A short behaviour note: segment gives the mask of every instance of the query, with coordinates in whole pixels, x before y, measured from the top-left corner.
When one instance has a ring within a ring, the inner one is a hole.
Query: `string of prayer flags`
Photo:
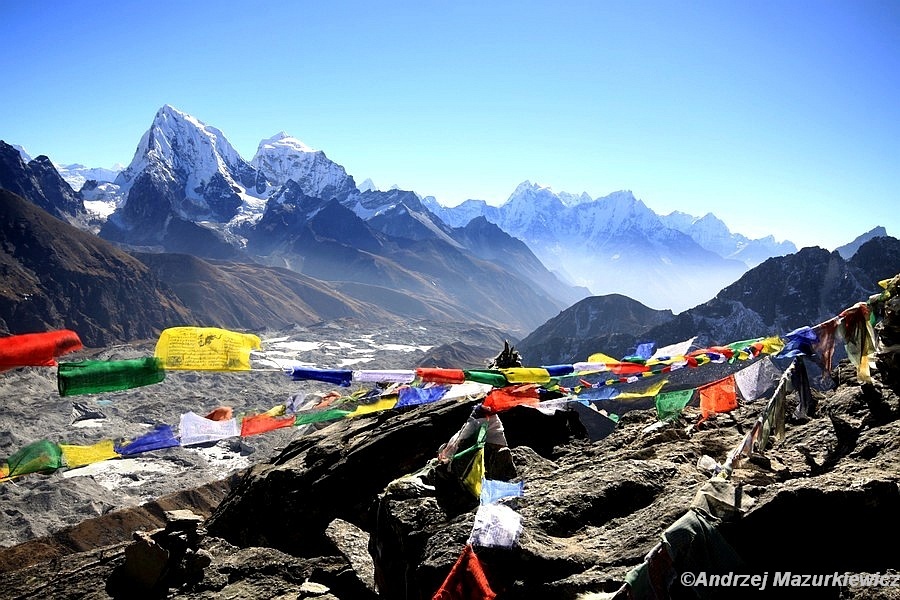
[[[493,370],[464,370],[465,380],[490,385],[497,388],[505,387],[510,383],[504,374],[499,371]]]
[[[358,404],[354,411],[350,412],[346,418],[350,418],[381,411],[388,410],[395,407],[398,401],[398,396],[394,394],[389,394],[378,398],[371,402],[362,402]]]
[[[832,369],[832,365],[835,341],[835,336],[840,323],[840,317],[835,317],[817,325],[813,329],[816,333],[817,337],[817,341],[813,347],[815,355],[821,363],[823,370],[822,379],[829,377]]]
[[[480,498],[481,494],[481,488],[485,473],[484,452],[484,442],[479,440],[479,444],[474,453],[471,462],[466,470],[463,480],[463,484],[476,498]]]
[[[740,393],[745,402],[751,402],[757,399],[774,386],[780,376],[781,372],[768,355],[734,374],[735,382]]]
[[[46,439],[42,439],[27,445],[8,457],[0,466],[0,480],[10,479],[31,473],[53,472],[62,466],[62,454],[59,445]]]
[[[728,412],[738,407],[735,385],[735,380],[733,374],[724,378],[706,385],[697,388],[700,396],[701,422],[714,414]]]
[[[331,408],[331,409],[316,411],[305,411],[296,413],[295,418],[295,425],[297,426],[320,422],[343,419],[352,413],[351,411]]]
[[[483,479],[480,500],[480,504],[491,504],[508,497],[520,497],[524,495],[524,482],[520,481],[515,483],[498,480],[488,479]]]
[[[86,446],[63,444],[59,444],[63,459],[65,465],[70,468],[74,468],[118,457],[119,455],[115,450],[113,440],[104,440],[95,444]]]
[[[541,366],[541,368],[547,371],[550,377],[556,378],[565,376],[574,373],[574,365],[569,365],[562,364],[558,365]]]
[[[867,303],[860,302],[840,313],[841,320],[838,330],[844,339],[846,351],[851,361],[857,368],[857,377],[860,383],[872,383],[870,372],[869,365],[870,356],[874,350],[874,331],[869,319],[870,313]]]
[[[784,348],[776,355],[776,358],[792,358],[802,355],[812,355],[814,351],[814,345],[817,341],[817,336],[814,330],[808,326],[803,326],[781,336],[785,342]]]
[[[210,327],[186,327],[166,328],[160,335],[155,348],[155,356],[162,360],[164,369],[226,371],[247,371],[251,369],[250,358],[251,351],[261,349],[261,341],[259,336]]]
[[[791,386],[798,395],[798,404],[793,414],[794,419],[807,418],[815,403],[812,396],[807,369],[802,355],[796,357],[794,363],[794,367],[791,373]]]
[[[190,411],[180,416],[179,430],[182,446],[186,446],[211,442],[241,435],[235,418],[223,421],[212,421]]]
[[[233,418],[233,408],[228,406],[221,406],[214,409],[203,418],[205,418],[214,421],[224,421]]]
[[[492,600],[496,599],[496,594],[491,588],[483,568],[471,544],[466,544],[444,581],[433,596],[431,600]]]
[[[532,368],[514,367],[512,368],[504,368],[500,370],[510,384],[527,383],[541,383],[539,384],[549,383],[550,379],[549,373],[546,369],[540,368]]]
[[[33,333],[14,335],[0,338],[0,371],[23,366],[56,366],[56,358],[62,355],[82,349],[83,345],[76,332],[69,330],[57,330],[47,332]]]
[[[78,395],[125,390],[158,383],[164,380],[165,374],[161,359],[154,357],[110,361],[85,360],[76,362],[59,363],[57,375],[57,388],[60,396]]]
[[[117,454],[124,456],[128,456],[144,452],[178,446],[180,445],[179,441],[175,436],[173,429],[169,424],[157,424],[152,430],[129,441],[124,441],[114,445],[114,449]]]

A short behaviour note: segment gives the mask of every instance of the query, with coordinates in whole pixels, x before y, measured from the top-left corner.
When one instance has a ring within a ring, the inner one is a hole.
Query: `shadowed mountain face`
[[[9,334],[35,332],[64,328],[75,330],[87,346],[103,346],[119,340],[155,337],[163,328],[190,320],[190,312],[171,291],[163,287],[149,269],[136,259],[105,241],[72,227],[9,191],[0,190],[0,263],[3,275],[0,291],[0,329]]]
[[[621,359],[640,341],[655,341],[658,347],[680,342],[696,336],[696,345],[702,347],[764,336],[785,334],[799,327],[815,325],[834,316],[844,309],[878,291],[874,283],[900,272],[900,240],[889,237],[877,237],[863,244],[851,260],[845,261],[839,254],[816,247],[805,248],[794,254],[769,259],[746,273],[735,283],[725,288],[713,299],[674,316],[668,311],[653,311],[625,297],[609,296],[588,298],[571,307],[527,336],[518,346],[530,364],[585,360],[591,354],[599,351]],[[635,304],[642,311],[634,311]]]
[[[62,178],[46,156],[39,156],[26,164],[18,150],[0,139],[0,188],[8,190],[33,203],[58,218],[71,222],[84,221],[86,212],[80,194],[76,192]]]
[[[394,210],[396,219],[419,226],[409,238],[376,229],[374,225],[389,229],[386,215],[373,223],[366,221],[335,199],[326,201],[308,196],[290,180],[270,202],[263,216],[254,227],[241,230],[247,240],[247,251],[270,264],[282,265],[316,278],[334,282],[347,294],[359,294],[378,302],[384,309],[401,315],[488,323],[520,336],[561,308],[561,303],[526,280],[509,273],[499,261],[483,260],[441,231],[435,232],[415,218],[416,211]]]
[[[617,357],[625,356],[638,342],[638,337],[651,328],[671,320],[674,316],[670,310],[655,310],[625,296],[612,294],[586,298],[564,311],[535,330],[519,343],[518,348],[527,364],[547,364],[576,362],[586,360],[591,353],[602,352]]]
[[[390,323],[394,318],[387,312],[373,304],[336,291],[323,282],[287,269],[226,261],[203,260],[189,255],[164,253],[134,253],[135,257],[145,264],[158,278],[171,288],[182,302],[189,307],[197,322],[208,326],[261,331],[293,325],[308,325],[325,320],[349,318],[363,319],[376,323]]]

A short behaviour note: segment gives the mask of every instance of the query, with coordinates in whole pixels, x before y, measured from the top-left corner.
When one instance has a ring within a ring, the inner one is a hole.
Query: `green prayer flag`
[[[659,393],[656,398],[656,406],[658,417],[660,421],[668,421],[676,419],[681,413],[683,409],[691,399],[695,390],[693,389],[675,391]]]
[[[96,393],[123,390],[158,383],[164,380],[165,374],[161,360],[155,357],[142,358],[113,361],[98,361],[88,360],[58,364],[58,389],[61,396]]]
[[[351,413],[352,411],[337,409],[331,409],[322,411],[297,413],[295,422],[294,423],[295,426],[317,422],[342,419]]]
[[[44,439],[29,444],[9,457],[4,463],[0,464],[0,478],[10,478],[30,473],[54,471],[62,466],[62,452],[59,445],[48,440]]]
[[[510,384],[507,379],[500,371],[482,370],[465,370],[464,373],[466,380],[489,385],[496,387],[504,387]]]

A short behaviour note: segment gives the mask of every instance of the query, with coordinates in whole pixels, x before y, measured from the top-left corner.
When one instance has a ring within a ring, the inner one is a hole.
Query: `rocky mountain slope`
[[[11,192],[0,189],[0,262],[3,266],[2,287],[0,291],[0,329],[5,333],[24,333],[66,328],[79,332],[83,342],[97,348],[125,339],[140,339],[153,337],[170,324],[190,322],[190,311],[171,290],[162,285],[144,264],[105,241],[71,226]]]
[[[678,420],[659,428],[653,409],[624,412],[612,433],[591,443],[575,410],[547,414],[522,405],[499,413],[505,444],[493,436],[485,466],[487,477],[523,484],[523,493],[498,502],[520,519],[521,530],[508,547],[477,542],[465,553],[479,525],[479,502],[459,481],[465,471],[435,459],[442,445],[457,434],[481,399],[435,403],[340,421],[291,441],[277,457],[251,467],[198,530],[185,516],[171,515],[166,529],[150,530],[143,537],[12,571],[0,583],[4,597],[104,598],[133,596],[158,566],[172,565],[162,597],[199,599],[218,597],[267,598],[282,597],[427,599],[448,582],[462,590],[448,597],[472,598],[588,600],[655,597],[647,587],[622,588],[637,567],[652,559],[649,585],[665,591],[663,597],[865,599],[894,598],[892,587],[859,583],[860,577],[892,577],[900,567],[894,554],[886,550],[900,532],[897,439],[900,425],[900,378],[893,349],[875,353],[872,382],[860,383],[856,368],[844,360],[834,368],[834,388],[813,393],[807,417],[792,417],[801,399],[796,388],[786,394],[784,437],[775,432],[767,445],[747,449],[750,457],[732,463],[730,477],[713,476],[742,445],[774,395],[776,381],[729,413],[719,414],[698,425],[699,410],[690,404]],[[730,585],[684,587],[685,573],[767,575],[767,585],[747,589]],[[876,328],[885,348],[894,348],[900,337],[900,305],[894,296],[879,313],[886,317]],[[471,588],[464,574],[450,575],[455,562],[468,555],[468,574],[480,568],[486,588]],[[651,558],[666,531],[668,563]],[[151,558],[153,545],[170,549],[163,558]],[[815,575],[819,584],[791,588],[812,579]],[[138,569],[140,556],[152,562]]]
[[[73,190],[62,178],[46,156],[39,156],[26,162],[16,148],[0,140],[0,187],[28,200],[58,218],[83,227],[87,227],[87,216],[81,195]]]

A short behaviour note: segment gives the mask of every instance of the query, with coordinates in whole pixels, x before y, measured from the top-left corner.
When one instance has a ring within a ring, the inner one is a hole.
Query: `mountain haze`
[[[721,290],[714,298],[674,316],[668,311],[652,311],[628,298],[609,296],[586,298],[539,327],[520,342],[519,347],[528,359],[548,364],[584,360],[592,353],[602,352],[621,359],[638,343],[652,340],[659,347],[677,343],[694,338],[696,347],[705,347],[759,337],[785,334],[799,327],[815,325],[829,319],[860,300],[880,291],[871,283],[891,277],[900,271],[900,240],[889,237],[876,237],[863,244],[848,262],[835,251],[831,252],[817,247],[810,247],[782,257],[771,258],[746,273],[737,281]]]
[[[511,235],[524,241],[550,270],[598,295],[617,293],[636,299],[646,305],[680,311],[705,300],[746,271],[748,265],[737,258],[737,252],[713,236],[699,238],[706,246],[670,224],[626,190],[592,200],[589,195],[558,194],[549,189],[527,181],[519,185],[506,202],[498,207],[489,206],[484,201],[470,200],[452,208],[441,207],[433,199],[426,199],[427,206],[448,223],[457,226],[481,215]],[[770,256],[791,247],[771,247],[768,254],[759,248],[755,252]],[[756,247],[764,247],[764,241],[756,241]]]

